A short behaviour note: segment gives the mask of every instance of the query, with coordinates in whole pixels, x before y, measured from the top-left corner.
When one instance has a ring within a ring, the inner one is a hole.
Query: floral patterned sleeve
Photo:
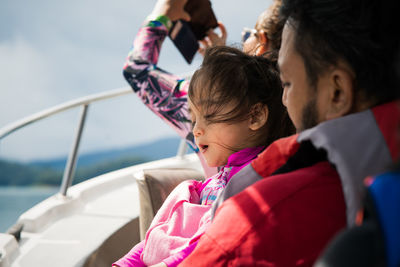
[[[181,137],[186,139],[188,144],[197,152],[199,151],[194,142],[194,138],[191,132],[191,125],[188,110],[187,94],[188,86],[188,81],[165,71],[157,67],[160,50],[163,42],[168,33],[167,28],[160,21],[151,21],[140,29],[134,41],[133,47],[128,56],[124,68],[124,76],[134,91],[148,108],[168,123]]]

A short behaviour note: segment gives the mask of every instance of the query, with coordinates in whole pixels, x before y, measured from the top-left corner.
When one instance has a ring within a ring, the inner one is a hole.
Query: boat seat
[[[158,169],[146,169],[138,175],[135,175],[139,193],[140,209],[139,225],[140,231],[140,239],[143,240],[148,229],[156,213],[171,191],[181,182],[187,180],[204,180],[204,174],[197,170],[184,168],[160,168]]]

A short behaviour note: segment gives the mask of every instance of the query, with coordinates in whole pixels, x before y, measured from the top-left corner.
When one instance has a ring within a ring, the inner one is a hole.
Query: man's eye
[[[282,88],[284,88],[290,86],[290,83],[288,82],[283,82],[282,84]]]

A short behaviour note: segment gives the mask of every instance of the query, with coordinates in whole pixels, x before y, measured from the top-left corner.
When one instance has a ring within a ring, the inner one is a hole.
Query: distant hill
[[[86,167],[100,162],[114,160],[118,158],[129,157],[134,156],[147,159],[149,161],[175,156],[181,138],[165,138],[152,142],[139,145],[122,148],[106,150],[101,150],[83,154],[79,156],[77,164],[80,167]],[[30,166],[43,167],[48,167],[57,170],[64,170],[65,164],[68,156],[47,160],[33,161],[29,163]]]
[[[48,176],[52,177],[56,175],[55,171],[47,168],[40,168],[16,162],[9,161],[5,160],[0,160],[0,186],[6,186],[11,185],[15,186],[35,184],[35,181],[40,177],[47,178]]]
[[[115,170],[137,164],[173,156],[176,155],[177,150],[180,140],[179,138],[167,138],[153,142],[129,147],[122,149],[115,149],[93,152],[81,155],[78,159],[77,167],[74,184],[93,177]],[[25,163],[14,162],[7,160],[0,160],[0,186],[6,186],[10,185],[17,186],[40,185],[60,185],[67,156],[61,158],[55,159],[36,161]]]

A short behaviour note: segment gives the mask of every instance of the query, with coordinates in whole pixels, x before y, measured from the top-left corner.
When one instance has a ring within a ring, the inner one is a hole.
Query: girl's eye
[[[197,122],[192,120],[191,123],[191,125],[192,131],[194,127],[196,123]]]
[[[290,85],[290,83],[288,82],[282,82],[282,86],[283,88],[291,86]]]

